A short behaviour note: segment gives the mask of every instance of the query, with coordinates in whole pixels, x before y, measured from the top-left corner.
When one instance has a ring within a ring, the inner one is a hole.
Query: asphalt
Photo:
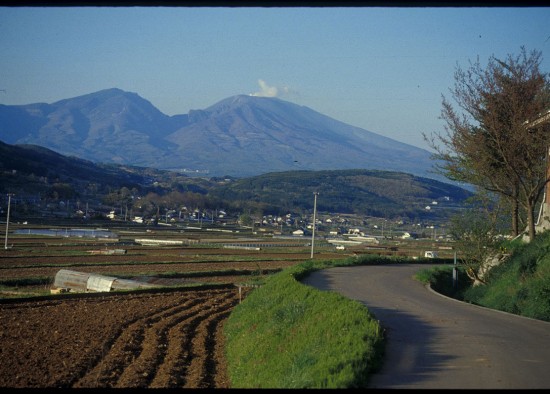
[[[393,264],[370,266],[338,267],[317,271],[301,281],[305,284],[324,290],[336,291],[346,297],[364,303],[386,331],[387,339],[384,363],[380,371],[370,376],[368,388],[418,389],[550,389],[550,323],[493,310],[458,301],[442,296],[412,277],[417,271],[432,266],[423,264]]]

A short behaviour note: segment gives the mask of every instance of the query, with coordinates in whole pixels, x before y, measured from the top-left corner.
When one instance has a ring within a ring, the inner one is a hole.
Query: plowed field
[[[0,386],[5,387],[76,387],[205,388],[229,388],[223,349],[222,327],[231,310],[240,301],[237,287],[185,291],[153,292],[78,298],[21,302],[0,305]]]
[[[46,284],[26,286],[31,295],[33,287],[43,293],[50,287],[57,272],[62,269],[130,278],[166,278],[172,284],[194,284],[188,288],[177,287],[126,292],[64,294],[33,298],[7,299],[11,291],[4,291],[0,303],[0,387],[17,388],[231,388],[226,369],[224,350],[223,325],[232,310],[253,288],[236,286],[311,258],[307,248],[269,248],[258,250],[232,250],[219,247],[173,247],[119,246],[95,241],[53,238],[11,237],[11,248],[0,251],[0,278],[4,283],[14,281],[24,283],[25,279],[47,278]],[[126,248],[124,255],[93,254],[89,251],[116,248]],[[316,253],[316,258],[343,257],[341,253],[325,250]]]

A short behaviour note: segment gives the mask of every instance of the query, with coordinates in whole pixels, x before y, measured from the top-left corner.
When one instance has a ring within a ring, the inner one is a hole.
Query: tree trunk
[[[527,207],[528,223],[528,227],[529,241],[532,241],[535,237],[536,233],[535,228],[535,221],[534,204],[530,201],[528,201]]]
[[[519,234],[519,203],[517,199],[513,201],[512,216],[512,236],[515,237]]]

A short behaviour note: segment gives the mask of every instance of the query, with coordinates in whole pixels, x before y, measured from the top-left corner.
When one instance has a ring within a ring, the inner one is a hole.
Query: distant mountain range
[[[0,140],[9,144],[30,144],[42,146],[64,155],[76,157],[98,163],[111,163],[180,171],[192,175],[247,177],[277,171],[364,169],[402,172],[442,180],[432,172],[433,162],[430,152],[333,119],[309,108],[274,98],[239,95],[227,98],[203,110],[191,110],[188,114],[171,116],[163,114],[148,101],[136,94],[113,88],[49,104],[39,103],[24,105],[0,105]]]

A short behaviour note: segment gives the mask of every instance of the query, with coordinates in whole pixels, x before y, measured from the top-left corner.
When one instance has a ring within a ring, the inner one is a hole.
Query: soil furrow
[[[107,352],[101,355],[96,364],[75,386],[78,387],[114,387],[117,383],[125,369],[132,363],[142,350],[144,333],[146,326],[156,319],[166,314],[167,305],[155,303],[155,307],[161,308],[161,311],[147,309],[145,304],[143,305],[142,314],[138,314],[138,316],[122,326],[115,337],[110,341],[112,344],[108,348]],[[194,310],[199,308],[204,299],[202,296],[199,298],[185,300],[181,298],[174,301],[184,303],[175,307],[179,309],[187,309],[188,313],[195,313]]]
[[[218,387],[218,381],[216,378],[220,376],[227,371],[219,371],[223,368],[218,361],[220,358],[225,357],[222,346],[218,343],[224,339],[219,334],[221,331],[222,323],[229,315],[231,309],[225,309],[213,316],[207,327],[208,334],[206,338],[206,344],[205,349],[206,353],[204,361],[204,372],[198,386],[200,388],[214,388]],[[232,308],[237,303],[233,302],[227,307]],[[221,355],[217,353],[221,351]]]
[[[215,336],[211,334],[210,323],[213,321],[217,322],[216,317],[221,308],[222,312],[234,305],[233,302],[238,300],[235,296],[225,300],[222,307],[218,304],[214,305],[210,311],[208,311],[205,319],[199,322],[196,328],[196,332],[193,337],[189,351],[191,361],[188,367],[187,376],[192,377],[185,382],[183,388],[212,388],[209,386],[205,386],[204,382],[207,371],[207,358],[212,356],[215,345]]]
[[[189,310],[184,308],[180,309],[174,308],[171,315],[164,317],[147,328],[144,334],[142,350],[139,355],[133,361],[122,373],[116,387],[148,387],[157,372],[159,364],[162,364],[165,356],[167,343],[166,332],[173,326],[182,321],[187,321],[189,318]],[[203,314],[203,310],[208,308],[213,301],[212,297],[204,300],[200,305],[200,309],[193,320],[202,318]]]
[[[193,351],[191,338],[197,335],[200,335],[201,327],[204,327],[204,322],[213,319],[216,324],[221,321],[215,317],[221,314],[226,318],[231,310],[238,301],[234,292],[229,294],[220,294],[216,299],[212,300],[213,303],[211,311],[205,305],[205,311],[203,314],[205,320],[196,319],[194,323],[194,329],[192,332],[182,330],[179,326],[170,330],[168,338],[168,350],[163,363],[158,368],[158,372],[150,387],[182,387],[190,381],[195,379],[189,379],[188,374],[189,367],[196,353],[207,352],[209,356],[214,356],[213,352],[209,352],[207,348],[197,351]],[[224,359],[223,348],[221,353],[216,355]],[[213,384],[208,387],[215,388]],[[193,328],[188,325],[187,329]],[[211,364],[218,364],[218,362],[214,362]],[[198,387],[194,382],[194,387]],[[216,338],[212,339],[215,343]]]

